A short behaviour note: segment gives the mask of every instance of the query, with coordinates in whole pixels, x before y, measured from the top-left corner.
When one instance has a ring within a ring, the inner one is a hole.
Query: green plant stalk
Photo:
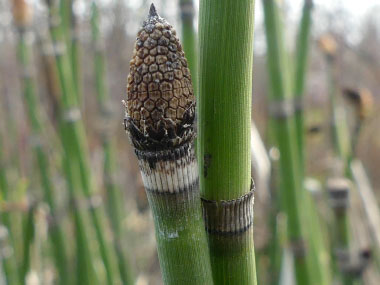
[[[198,141],[197,145],[200,177],[200,189],[202,198],[219,202],[223,200],[234,200],[250,192],[251,181],[250,140],[251,108],[254,21],[254,0],[245,0],[237,2],[229,0],[201,0],[200,5],[199,40],[200,63],[199,72],[198,127]],[[256,274],[252,226],[246,231],[239,235],[223,236],[216,234],[208,233],[213,276],[215,284],[256,284]]]
[[[23,241],[23,258],[21,266],[21,279],[23,284],[26,284],[26,277],[29,269],[30,263],[30,248],[34,238],[34,231],[35,233],[34,224],[34,217],[35,205],[30,205],[30,208],[29,208],[23,235],[24,235]]]
[[[200,205],[199,194],[195,195],[190,194],[180,195],[179,199],[174,196],[168,198],[160,195],[148,193],[148,197],[157,230],[156,235],[160,264],[164,281],[164,284],[213,284],[210,263],[208,253],[206,236],[204,230],[204,224],[202,218]],[[185,203],[175,203],[179,200],[180,202],[185,197]],[[190,200],[186,200],[186,195],[190,196]],[[180,266],[175,264],[181,262]]]
[[[81,104],[80,68],[79,64],[80,54],[80,50],[78,41],[77,19],[73,10],[73,5],[75,0],[60,0],[60,8],[59,6],[60,18],[62,19],[62,23],[61,27],[65,36],[66,46],[68,50],[67,52],[70,56],[72,72],[73,84],[79,104]]]
[[[62,161],[62,166],[66,179],[66,183],[70,199],[74,202],[71,208],[73,213],[73,224],[76,232],[75,237],[76,246],[77,272],[77,283],[82,284],[98,284],[99,282],[92,264],[93,260],[92,252],[89,248],[89,238],[87,237],[88,223],[85,223],[85,213],[78,208],[73,206],[77,195],[75,189],[79,189],[78,180],[74,173],[77,173],[76,164],[72,167],[70,165],[69,158],[70,150],[68,149],[70,145],[70,138],[65,135],[65,130],[59,103],[60,96],[61,92],[57,73],[58,73],[55,56],[50,58],[44,53],[42,57],[44,64],[44,70],[47,82],[48,91],[55,116],[53,124],[56,128],[62,142],[64,153]],[[40,48],[42,47],[42,42],[39,40]],[[63,143],[65,139],[67,139],[67,143]]]
[[[328,83],[331,113],[332,114],[331,129],[333,140],[333,144],[336,155],[342,160],[344,167],[344,174],[348,179],[352,180],[352,174],[350,166],[352,159],[352,149],[350,143],[350,137],[348,127],[346,123],[346,113],[342,106],[338,105],[336,76],[334,70],[335,65],[333,57],[326,57],[327,65],[327,76]],[[345,212],[335,216],[336,227],[335,230],[334,243],[338,245],[342,249],[349,250],[351,233],[349,227],[349,220],[347,212],[346,210]],[[358,280],[350,274],[341,273],[341,279],[345,285],[355,284]]]
[[[13,255],[7,257],[2,260],[2,264],[6,280],[8,284],[19,284],[19,278],[17,266],[17,261],[14,252]],[[0,181],[1,201],[3,202],[8,201],[9,197],[9,192],[8,194],[9,187],[8,180],[6,174],[6,167],[2,167],[5,165],[3,157],[3,152],[2,137],[0,137],[0,165],[1,163],[0,172]],[[7,228],[8,232],[8,236],[7,238],[9,242],[9,246],[14,250],[14,240],[13,238],[14,234],[12,229],[12,225],[9,212],[3,212],[1,215],[1,221],[3,225]]]
[[[80,209],[78,208],[79,206],[74,203],[73,210],[73,214],[75,229],[75,236],[77,247],[76,257],[77,259],[77,284],[100,284],[93,263],[93,259],[91,251],[89,245],[89,239],[86,232],[86,228],[83,216]],[[75,181],[75,175],[73,175],[78,169],[73,169],[68,158],[68,151],[65,147],[65,152],[66,156],[63,160],[63,166],[66,178],[67,187],[69,191],[69,195],[71,200],[75,202],[76,193],[75,192],[75,185],[77,184]],[[64,132],[64,128],[61,126],[61,132]]]
[[[40,141],[42,132],[42,126],[38,108],[37,100],[35,95],[34,82],[33,78],[27,74],[23,77],[24,93],[24,98],[28,116],[32,130],[33,135],[36,142],[34,142],[34,149],[45,199],[49,206],[52,216],[56,218],[56,203],[54,199],[54,188],[51,179],[50,169],[48,164],[48,160]],[[53,246],[55,260],[62,284],[68,283],[68,274],[66,252],[66,248],[62,231],[61,226],[57,224],[54,227],[51,232],[51,239]],[[30,51],[28,45],[25,40],[25,31],[20,30],[19,47],[19,60],[26,74],[30,71]]]
[[[114,178],[115,165],[113,149],[109,134],[106,130],[102,130],[105,134],[102,134],[102,139],[104,158],[104,171],[103,175],[105,183],[105,187],[107,192],[107,206],[112,228],[114,233],[114,244],[117,255],[121,277],[124,284],[133,284],[133,277],[128,260],[126,256],[122,241],[123,236],[122,221],[125,216],[125,212],[122,203],[124,199],[123,198],[122,193],[115,183]],[[94,60],[95,66],[95,74],[97,99],[100,107],[100,113],[104,124],[107,122],[110,110],[107,110],[107,102],[109,98],[105,82],[106,77],[105,70],[105,60],[100,42],[99,21],[99,13],[96,1],[92,1],[92,15],[91,19],[92,35],[92,39],[95,49],[95,56]]]
[[[64,122],[63,143],[68,149],[67,154],[69,157],[70,165],[74,164],[78,166],[78,170],[81,186],[83,193],[87,199],[91,199],[93,193],[92,189],[90,171],[87,159],[87,155],[84,128],[80,116],[80,112],[78,108],[78,97],[75,90],[72,76],[70,59],[66,53],[62,52],[56,54],[56,61],[62,92],[61,105]],[[99,246],[100,252],[106,272],[107,280],[108,284],[113,284],[118,277],[114,272],[114,253],[106,242],[105,236],[105,229],[101,220],[103,207],[90,207],[90,213],[91,219],[94,227]],[[51,25],[50,31],[53,42],[56,46],[59,44],[64,45],[64,35],[59,25]],[[49,7],[50,13],[50,18],[56,20],[60,18],[56,7],[52,5]]]
[[[71,60],[72,72],[74,87],[76,91],[78,98],[79,105],[81,105],[82,95],[82,93],[80,81],[80,54],[79,35],[77,19],[76,15],[74,13],[73,9],[73,5],[74,1],[72,0],[71,0],[70,9],[70,16],[71,22],[70,20],[71,43],[67,43],[71,45],[70,52],[71,50]]]
[[[310,274],[306,258],[306,254],[304,246],[305,239],[305,235],[302,224],[303,223],[302,194],[303,189],[302,182],[302,176],[299,172],[299,160],[298,156],[295,123],[294,116],[277,116],[272,119],[275,137],[281,154],[280,161],[280,167],[282,182],[282,193],[281,197],[284,204],[283,207],[288,217],[288,240],[293,246],[295,261],[295,269],[297,284],[311,284]],[[270,100],[271,104],[280,104],[290,99],[290,90],[289,81],[286,77],[287,73],[286,57],[283,42],[281,26],[278,8],[276,4],[273,0],[263,0],[266,35],[267,43],[268,65],[270,84]],[[301,247],[301,253],[297,253],[297,247]]]
[[[197,37],[194,25],[194,17],[195,13],[193,0],[180,0],[179,4],[180,6],[182,26],[182,41],[184,49],[192,76],[194,91],[196,95],[198,94],[197,89],[198,91],[198,69],[197,46]]]
[[[304,196],[303,198],[305,205],[303,209],[307,214],[305,218],[307,227],[307,239],[309,247],[309,255],[307,256],[309,264],[313,270],[310,275],[313,277],[314,284],[331,284],[332,281],[330,261],[326,243],[324,237],[324,224],[322,224],[315,204],[312,195],[304,188]]]
[[[296,111],[295,116],[298,145],[299,157],[300,161],[301,169],[303,169],[304,161],[304,122],[302,104],[302,100],[304,96],[305,82],[306,82],[305,78],[307,74],[308,59],[309,49],[310,35],[311,23],[311,17],[313,6],[312,0],[305,0],[303,10],[299,31],[297,39],[296,60],[295,77],[294,94],[296,102],[300,105],[300,108],[296,107]]]
[[[147,18],[138,32],[128,77],[127,96],[125,104],[126,116],[124,123],[138,160],[143,181],[154,220],[157,248],[164,284],[213,284],[210,260],[204,223],[202,217],[202,211],[199,190],[199,180],[193,140],[194,138],[195,100],[189,68],[180,43],[175,30],[166,20],[160,17],[152,4]],[[165,80],[156,75],[157,67],[156,63],[160,64],[159,68],[165,75]],[[157,56],[147,57],[143,65],[142,60],[147,53]],[[147,90],[147,84],[150,80],[148,92],[142,93],[138,90]],[[141,122],[140,118],[148,116],[149,120]],[[154,100],[158,101],[156,105],[148,103]],[[163,101],[169,101],[171,108]],[[186,110],[181,107],[186,105]],[[144,81],[140,74],[144,75]]]
[[[297,148],[298,152],[300,172],[302,175],[302,181],[304,181],[304,176],[305,162],[304,153],[305,149],[304,144],[304,121],[303,110],[304,106],[303,101],[307,72],[309,48],[313,4],[313,0],[305,0],[297,38],[296,49],[294,85],[295,115],[296,131],[298,146]],[[312,196],[304,189],[304,201],[306,206],[302,210],[308,214],[304,217],[309,221],[305,224],[309,225],[308,236],[308,241],[310,244],[310,253],[308,256],[314,270],[311,272],[314,276],[313,280],[320,284],[330,284],[330,267],[324,255],[327,255],[326,248],[323,242],[319,220],[315,218],[316,212],[317,210],[313,204]]]
[[[349,221],[347,211],[345,211],[342,213],[335,214],[335,221],[333,235],[334,233],[334,247],[333,251],[336,255],[338,250],[349,251],[350,238]],[[351,275],[344,272],[339,272],[340,277],[343,282],[343,284],[347,285],[351,284],[355,284],[355,279]],[[337,258],[335,255],[336,262],[338,262]],[[339,270],[338,263],[336,265]]]

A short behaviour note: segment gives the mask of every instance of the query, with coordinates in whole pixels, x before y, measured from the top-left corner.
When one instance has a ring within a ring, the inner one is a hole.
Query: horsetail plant
[[[294,91],[293,95],[294,105],[294,118],[296,126],[296,133],[298,146],[299,170],[302,181],[302,187],[305,176],[305,163],[304,124],[304,99],[307,74],[308,59],[310,38],[310,33],[312,22],[313,0],[304,0],[303,9],[297,39],[296,46],[294,86],[293,87]],[[314,275],[313,280],[320,284],[327,284],[331,283],[329,259],[326,258],[327,254],[327,249],[324,243],[323,236],[321,229],[322,225],[319,220],[317,211],[310,193],[304,189],[303,191],[303,200],[305,205],[303,210],[308,228],[307,233],[308,233],[309,251],[310,253],[308,257],[314,269],[311,273]]]
[[[77,194],[75,189],[79,188],[78,183],[78,179],[74,176],[72,172],[75,171],[70,165],[69,157],[66,155],[69,151],[67,143],[63,143],[66,138],[65,134],[64,125],[60,103],[61,94],[60,81],[58,77],[58,70],[56,66],[56,59],[54,54],[49,53],[49,49],[43,46],[46,42],[42,43],[42,38],[38,37],[38,45],[42,51],[41,56],[45,78],[47,86],[48,98],[52,107],[54,116],[51,117],[52,122],[60,136],[64,150],[64,154],[62,158],[62,166],[65,177],[69,197],[72,201],[76,201]],[[76,234],[75,235],[75,239],[77,250],[77,261],[76,265],[77,269],[77,278],[78,282],[88,283],[92,282],[96,284],[97,277],[92,263],[93,261],[92,255],[89,246],[87,232],[88,228],[85,222],[85,217],[84,212],[73,203],[70,208],[73,210],[73,223]]]
[[[313,7],[313,0],[305,0],[303,10],[299,31],[297,39],[296,59],[294,92],[295,100],[295,116],[297,137],[298,143],[298,147],[301,170],[303,169],[304,161],[304,130],[303,107],[303,99],[307,72],[308,55],[310,38],[311,18],[312,11]]]
[[[330,178],[327,182],[327,193],[328,191],[330,205],[333,211],[334,217],[333,245],[334,245],[333,251],[334,255],[335,264],[340,273],[340,277],[343,281],[343,284],[352,284],[353,279],[349,271],[350,263],[350,252],[349,248],[350,240],[350,235],[348,213],[349,199],[351,183],[348,179],[342,178]]]
[[[125,127],[128,133],[138,159],[142,177],[154,219],[159,259],[163,278],[165,284],[213,284],[204,223],[202,219],[196,158],[193,146],[194,133],[193,124],[195,113],[195,101],[189,68],[180,43],[172,26],[164,19],[158,15],[152,3],[147,19],[138,33],[128,78],[126,109]]]
[[[26,1],[20,0],[14,1],[14,19],[19,35],[18,51],[19,59],[22,69],[22,77],[24,100],[32,131],[32,144],[39,169],[40,177],[45,199],[49,206],[53,221],[57,221],[57,207],[54,195],[55,190],[52,183],[48,159],[42,144],[42,130],[43,130],[38,103],[35,92],[35,84],[33,76],[32,78],[30,59],[31,51],[26,39],[27,34],[30,28],[30,23],[21,22],[16,15],[20,15],[23,11],[18,11],[23,5],[27,5]],[[68,282],[68,275],[66,250],[65,241],[60,223],[55,223],[50,230],[50,236],[53,247],[53,252],[61,283],[64,284]],[[25,257],[22,275],[24,279],[28,267],[28,263]],[[31,208],[29,221],[33,222],[34,211]],[[25,248],[23,253],[26,253]]]
[[[65,49],[66,48],[64,31],[60,25],[60,19],[58,11],[57,2],[48,0],[50,19],[50,31],[56,55],[56,61],[62,92],[62,96],[60,104],[62,111],[62,122],[61,137],[67,158],[64,163],[70,191],[74,190],[77,186],[77,182],[80,182],[80,188],[87,199],[92,200],[94,194],[87,156],[84,127],[81,118],[77,93],[72,75],[72,69],[69,57]],[[102,205],[96,206],[90,205],[90,215],[98,243],[101,257],[103,262],[106,273],[107,284],[115,284],[118,277],[114,269],[115,267],[114,252],[107,243],[105,236],[105,229],[102,217],[103,209]],[[80,233],[83,238],[81,242],[86,255],[78,258],[87,258],[83,261],[84,271],[78,270],[79,276],[85,278],[95,275],[91,264],[93,261],[89,255],[91,253],[86,242],[85,232],[82,227]],[[78,224],[83,225],[83,221],[77,216]],[[76,193],[72,192],[72,196],[76,198]],[[77,250],[83,250],[79,246]],[[86,272],[89,274],[81,275]]]
[[[124,284],[133,284],[133,279],[127,257],[125,253],[125,249],[122,243],[123,232],[122,227],[122,221],[125,214],[123,206],[123,198],[122,193],[115,183],[114,175],[115,167],[114,154],[110,137],[109,126],[105,125],[109,120],[110,115],[109,104],[106,103],[109,98],[105,81],[105,60],[102,47],[103,47],[100,36],[99,27],[99,13],[96,1],[92,1],[92,15],[91,19],[92,33],[92,38],[95,49],[95,56],[94,60],[95,66],[96,88],[97,98],[99,104],[102,123],[100,125],[103,127],[101,136],[104,156],[104,181],[107,193],[107,206],[112,228],[114,235],[114,245],[117,256],[122,280]]]
[[[77,23],[77,19],[75,14],[73,5],[75,4],[75,0],[59,0],[59,12],[60,18],[62,22],[61,24],[63,32],[65,36],[65,40],[68,54],[70,58],[71,64],[73,82],[79,104],[81,103],[81,96],[79,72],[80,71],[79,58],[79,33]]]
[[[197,142],[197,149],[200,177],[200,188],[205,222],[208,235],[211,262],[215,284],[256,284],[256,272],[253,233],[253,183],[251,179],[251,164],[250,141],[253,50],[254,22],[254,0],[233,1],[229,0],[201,0],[200,5],[199,42],[200,61],[199,70],[199,90],[198,123],[199,136]]]
[[[270,85],[269,95],[270,101],[270,106],[269,110],[273,125],[275,138],[281,155],[280,160],[281,178],[282,188],[281,199],[283,203],[282,207],[287,215],[289,228],[288,229],[288,240],[290,248],[293,252],[295,263],[295,271],[297,284],[311,284],[310,274],[306,257],[305,231],[303,227],[302,204],[303,188],[302,176],[300,172],[296,135],[293,104],[290,97],[290,85],[287,76],[287,64],[281,25],[278,8],[277,4],[275,0],[263,0],[264,16],[266,33],[268,61],[268,66]]]

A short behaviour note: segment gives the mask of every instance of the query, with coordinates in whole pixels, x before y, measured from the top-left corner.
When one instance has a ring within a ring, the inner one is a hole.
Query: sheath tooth
[[[181,168],[183,169],[184,181],[184,189],[190,188],[189,187],[190,183],[189,178],[189,172],[187,167],[185,166],[189,165],[187,163],[187,157],[185,157],[181,162]],[[181,151],[185,153],[182,155],[186,156],[186,151],[184,150]]]
[[[162,184],[162,188],[159,190],[166,192],[164,191],[168,191],[170,189],[169,184],[167,173],[166,171],[167,165],[170,162],[166,161],[159,161],[158,166],[157,173],[161,178]]]
[[[178,180],[178,173],[177,175],[178,170],[176,166],[176,160],[172,161],[174,162],[171,162],[170,172],[173,184],[173,187],[176,191],[180,189],[178,183],[179,185]]]
[[[166,175],[168,188],[167,188],[170,193],[172,193],[174,192],[173,185],[173,181],[171,173],[171,164],[173,163],[172,161],[168,161],[165,165],[165,173]]]
[[[176,165],[175,165],[178,181],[178,185],[179,189],[185,189],[184,180],[184,174],[181,165],[180,156],[176,155]]]

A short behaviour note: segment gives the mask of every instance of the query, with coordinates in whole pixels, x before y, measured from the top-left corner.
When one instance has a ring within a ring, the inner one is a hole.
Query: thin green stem
[[[72,67],[68,54],[56,49],[56,60],[62,91],[61,106],[64,132],[63,133],[63,143],[67,149],[66,153],[69,157],[70,167],[77,167],[78,171],[79,179],[83,193],[87,199],[91,199],[93,194],[92,179],[90,172],[88,161],[88,156],[86,146],[84,127],[80,117],[79,104],[72,75]],[[106,233],[102,218],[103,207],[90,207],[90,215],[94,228],[106,274],[108,284],[114,284],[118,278],[114,270],[114,257],[115,253],[110,248],[106,241],[105,234]],[[50,5],[51,33],[52,39],[56,48],[60,45],[64,46],[65,40],[63,31],[59,25],[53,25],[58,22],[59,16],[56,6]]]
[[[54,199],[54,188],[51,179],[50,168],[46,154],[41,143],[42,137],[42,126],[37,100],[35,93],[34,79],[27,73],[31,70],[30,61],[30,50],[25,40],[25,31],[21,30],[20,32],[19,45],[19,59],[24,71],[23,83],[24,87],[24,98],[26,107],[34,138],[36,140],[34,149],[39,171],[41,182],[44,192],[45,199],[49,206],[52,216],[56,218],[56,203]],[[55,225],[51,232],[51,240],[53,245],[55,260],[59,273],[61,284],[67,283],[69,275],[68,274],[66,254],[66,248],[62,230],[60,225]]]
[[[286,213],[288,218],[288,239],[292,248],[295,259],[295,269],[297,284],[311,284],[310,274],[306,258],[305,235],[303,227],[303,192],[302,177],[299,164],[300,160],[298,156],[295,119],[292,115],[285,112],[284,107],[291,97],[291,90],[287,73],[287,68],[286,55],[282,32],[282,26],[279,8],[274,0],[263,0],[266,33],[267,45],[268,65],[270,84],[270,102],[274,107],[272,113],[272,118],[274,129],[275,139],[280,151],[280,164],[282,184],[281,188],[283,192],[281,196],[283,202],[282,206]]]
[[[26,277],[29,270],[30,262],[30,248],[34,238],[34,231],[35,233],[34,224],[34,217],[35,205],[31,205],[25,222],[25,229],[23,235],[24,235],[23,240],[23,257],[21,267],[21,279],[24,285],[25,283],[26,285]]]
[[[103,147],[104,159],[104,171],[103,176],[107,193],[107,209],[114,235],[114,244],[117,255],[121,277],[124,284],[133,284],[133,277],[122,240],[123,238],[123,230],[122,223],[125,212],[123,206],[123,201],[124,199],[122,193],[115,183],[114,179],[115,165],[113,149],[109,131],[103,129],[101,134]],[[107,102],[109,98],[106,86],[105,59],[103,53],[102,45],[100,37],[99,24],[99,13],[96,1],[92,1],[92,15],[91,20],[92,34],[92,38],[95,49],[95,56],[94,60],[95,64],[96,93],[104,127],[110,116],[109,111],[107,108]]]
[[[300,161],[301,169],[303,169],[304,161],[304,135],[303,102],[304,92],[307,73],[309,46],[310,39],[311,21],[311,17],[313,5],[312,0],[305,0],[303,10],[299,31],[297,39],[296,60],[295,77],[294,94],[296,102],[296,112],[295,116],[298,145],[299,157]]]
[[[16,256],[15,257],[14,248],[15,244],[14,239],[14,234],[10,214],[4,211],[1,215],[1,223],[6,227],[8,232],[7,239],[9,244],[7,249],[10,249],[11,253],[13,250],[13,254],[10,256],[2,256],[2,264],[4,271],[6,280],[8,284],[19,284],[20,280],[18,272]],[[3,156],[3,150],[2,137],[0,137],[0,185],[1,201],[9,201],[9,186],[7,177],[5,164]]]
[[[194,20],[195,12],[193,0],[180,0],[179,2],[181,15],[182,25],[182,41],[184,49],[188,62],[192,77],[194,92],[197,96],[198,92],[198,68],[197,45],[197,36],[194,25]]]
[[[294,90],[294,100],[296,132],[298,147],[297,146],[299,161],[299,171],[304,182],[305,174],[305,157],[304,153],[305,149],[304,142],[304,97],[307,74],[308,59],[309,51],[310,34],[312,18],[313,0],[305,0],[297,38],[295,63]],[[311,272],[316,283],[321,284],[331,284],[329,262],[326,262],[327,251],[323,241],[321,227],[321,223],[315,217],[317,209],[314,205],[314,202],[308,191],[304,188],[303,195],[303,200],[305,205],[302,211],[306,213],[305,217],[308,235],[307,239],[309,244],[310,253],[307,258],[311,264],[312,268],[315,268]]]

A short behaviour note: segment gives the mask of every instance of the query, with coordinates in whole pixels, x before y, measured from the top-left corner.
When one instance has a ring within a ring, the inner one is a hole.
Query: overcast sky
[[[380,6],[380,0],[314,0],[314,4],[333,11],[336,7],[343,6],[354,18],[358,19],[362,17],[368,10],[373,9],[376,5]],[[302,7],[303,0],[285,0],[285,3],[291,7],[292,16],[298,17]],[[261,19],[262,15],[262,4],[261,6],[262,1],[258,0],[260,1],[256,1],[256,16]]]

